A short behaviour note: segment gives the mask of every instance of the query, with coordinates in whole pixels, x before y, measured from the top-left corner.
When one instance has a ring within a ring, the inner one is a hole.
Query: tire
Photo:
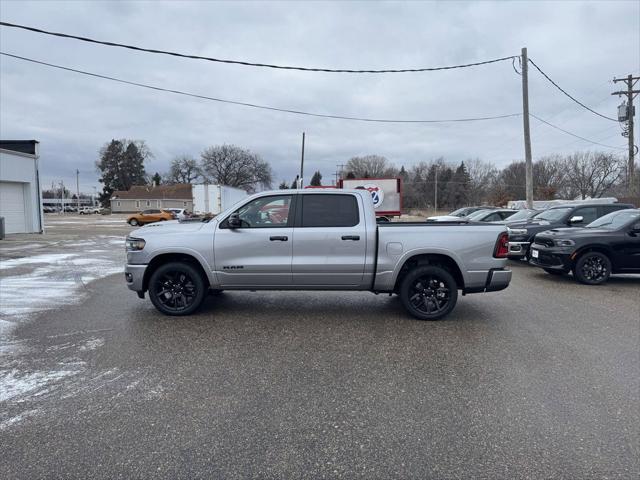
[[[421,320],[438,320],[449,314],[453,309],[457,301],[458,292],[455,280],[447,270],[439,266],[430,265],[417,267],[409,271],[401,283],[399,295],[405,309],[414,317]]]
[[[134,218],[131,218],[128,223],[132,226],[138,226],[139,224],[138,220]]]
[[[157,310],[166,315],[173,316],[181,316],[188,315],[196,311],[201,305],[207,293],[207,285],[199,270],[191,264],[183,262],[170,262],[159,267],[151,274],[148,290],[150,299]]]
[[[568,273],[562,270],[559,270],[544,268],[544,271],[548,273],[549,274],[556,276],[561,276]]]
[[[579,257],[574,268],[574,275],[579,282],[588,285],[599,285],[605,283],[610,277],[612,265],[608,257],[603,253],[591,251],[593,252],[587,252]]]

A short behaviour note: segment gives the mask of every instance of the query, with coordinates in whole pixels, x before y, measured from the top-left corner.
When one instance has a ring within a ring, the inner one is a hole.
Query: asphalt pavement
[[[91,282],[83,302],[43,313],[17,328],[11,361],[17,370],[32,375],[15,379],[39,384],[27,394],[6,395],[0,406],[0,479],[62,478],[256,478],[477,479],[564,478],[569,479],[638,478],[640,467],[640,277],[618,277],[601,287],[578,286],[570,277],[559,278],[515,262],[513,283],[506,291],[462,297],[453,313],[443,322],[421,322],[408,317],[396,297],[359,293],[303,292],[228,292],[210,297],[198,314],[183,318],[165,317],[126,288],[121,273]]]

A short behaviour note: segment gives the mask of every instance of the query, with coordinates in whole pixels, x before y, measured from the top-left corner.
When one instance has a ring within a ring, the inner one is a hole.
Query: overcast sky
[[[620,100],[609,93],[624,86],[612,83],[613,77],[640,73],[640,9],[638,1],[353,3],[341,2],[75,2],[0,1],[1,20],[104,40],[204,56],[313,67],[365,69],[426,67],[466,63],[519,54],[521,47],[528,46],[529,56],[566,90],[596,110],[613,117]],[[329,182],[338,165],[355,155],[382,154],[399,167],[442,156],[453,163],[475,156],[502,166],[523,158],[522,117],[471,123],[441,124],[383,124],[314,118],[227,105],[134,87],[1,57],[0,138],[40,140],[42,186],[61,179],[75,187],[75,169],[81,170],[81,189],[90,193],[92,186],[100,187],[94,165],[100,146],[113,138],[145,139],[154,155],[146,170],[164,172],[173,156],[183,153],[197,156],[207,146],[226,143],[246,147],[272,163],[275,185],[284,178],[290,183],[299,168],[301,131],[307,131],[305,178],[318,168]],[[509,61],[472,68],[439,72],[369,75],[284,71],[183,59],[96,45],[0,27],[1,51],[119,78],[221,98],[326,114],[401,119],[442,119],[512,114],[522,111],[521,80]],[[533,70],[530,74],[530,106],[532,113],[574,133],[610,145],[625,147],[617,123],[599,118],[570,101]],[[595,147],[532,120],[533,157]]]

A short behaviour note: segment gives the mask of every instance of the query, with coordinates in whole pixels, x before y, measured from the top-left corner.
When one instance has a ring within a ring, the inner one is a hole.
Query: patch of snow
[[[32,256],[27,256],[19,258],[3,260],[0,263],[0,270],[4,270],[19,267],[42,263],[47,264],[54,264],[76,256],[78,254],[68,253],[61,254],[44,254]]]
[[[45,388],[52,382],[80,373],[80,370],[60,370],[42,371],[26,373],[15,369],[0,371],[0,402],[6,401],[30,393],[37,393],[37,391]]]
[[[83,351],[94,350],[104,345],[105,341],[104,339],[100,338],[93,338],[89,340],[88,340],[82,344],[79,348],[80,351]]]
[[[26,418],[37,415],[40,411],[37,409],[33,409],[31,410],[25,411],[13,417],[7,419],[0,422],[0,431],[4,430],[20,422]]]
[[[10,252],[23,250],[27,250],[40,247],[46,246],[46,244],[40,243],[32,243],[30,244],[20,244],[12,246],[8,246],[2,245],[0,249],[2,251],[10,251]]]

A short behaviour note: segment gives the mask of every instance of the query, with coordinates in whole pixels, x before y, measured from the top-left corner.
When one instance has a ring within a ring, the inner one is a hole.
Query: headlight
[[[129,237],[127,237],[125,242],[126,248],[126,250],[131,251],[139,251],[144,249],[146,243],[144,239],[135,238]]]
[[[556,246],[563,247],[574,246],[575,244],[574,240],[566,239],[564,240],[555,240],[555,242],[554,242]]]
[[[526,229],[515,229],[507,228],[508,232],[508,233],[510,236],[514,236],[527,235],[527,233],[528,233]]]

